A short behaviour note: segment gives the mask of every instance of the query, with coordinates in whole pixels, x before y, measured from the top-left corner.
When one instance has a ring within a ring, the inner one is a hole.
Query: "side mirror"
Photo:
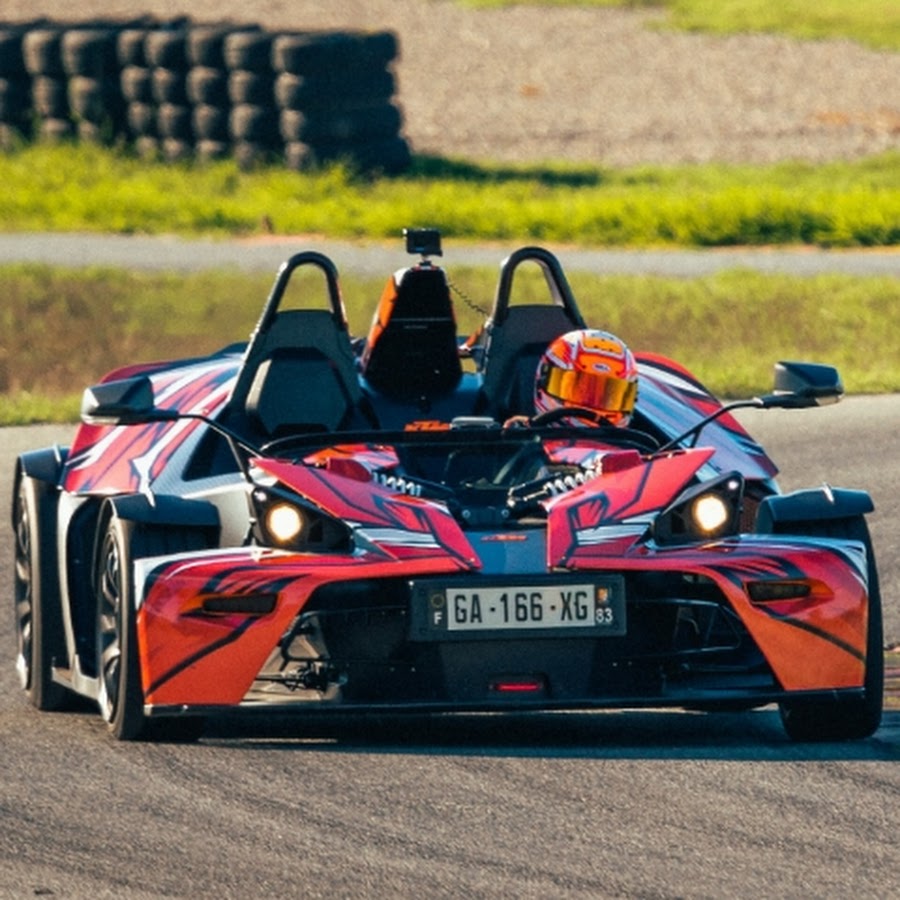
[[[169,421],[178,417],[177,412],[157,409],[154,406],[154,397],[152,383],[146,375],[132,378],[102,383],[86,389],[83,395],[81,409],[81,420],[87,424],[96,425],[132,425],[160,421]]]
[[[794,408],[826,405],[838,402],[845,391],[837,369],[830,365],[802,362],[780,361],[774,366],[774,393],[761,398],[766,408],[777,407]]]

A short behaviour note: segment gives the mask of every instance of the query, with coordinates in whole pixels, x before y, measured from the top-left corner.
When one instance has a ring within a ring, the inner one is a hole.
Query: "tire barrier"
[[[139,154],[169,160],[234,156],[242,166],[275,161],[301,171],[342,159],[361,172],[401,173],[411,165],[410,148],[402,133],[403,123],[393,66],[400,52],[394,32],[270,32],[253,23],[195,23],[185,17],[165,22],[145,17],[130,21],[65,23],[44,20],[14,24],[0,22],[0,148],[16,141],[73,139],[134,147]]]

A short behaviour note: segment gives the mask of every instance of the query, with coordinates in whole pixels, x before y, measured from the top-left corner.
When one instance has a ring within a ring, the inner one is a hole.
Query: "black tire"
[[[188,97],[186,87],[187,72],[183,70],[176,70],[157,67],[152,70],[151,77],[152,95],[155,102],[160,105],[166,103],[183,106],[188,104]]]
[[[278,112],[272,107],[265,107],[246,104],[242,104],[232,108],[229,115],[229,133],[234,140],[270,146],[276,141],[278,133]]]
[[[131,576],[131,547],[132,529],[129,524],[112,517],[102,539],[95,575],[97,660],[100,689],[98,701],[101,713],[112,735],[119,740],[134,740],[142,736],[148,723],[143,711],[143,691],[141,679],[134,606],[134,589]]]
[[[22,51],[23,29],[19,28],[0,27],[0,77],[17,79],[22,78],[27,74]]]
[[[278,35],[272,45],[272,64],[276,71],[304,75],[322,74],[331,71],[351,71],[360,74],[372,69],[384,67],[397,56],[398,48],[397,39],[393,32],[378,32],[370,34],[338,31],[334,32]]]
[[[342,71],[334,71],[317,75],[303,76],[290,73],[282,73],[277,76],[274,87],[275,101],[281,108],[311,111],[333,108],[337,106],[348,107],[361,106],[369,103],[386,102],[396,93],[396,82],[392,73],[384,69],[371,71],[364,79]]]
[[[51,144],[70,140],[75,136],[75,130],[74,125],[69,118],[59,118],[54,117],[44,119],[39,123],[38,130],[38,135],[39,139]]]
[[[84,76],[74,76],[68,80],[68,100],[71,113],[78,118],[96,124],[102,124],[110,122],[119,118],[117,108],[119,97],[110,90],[107,82],[100,79],[91,78]]]
[[[274,77],[269,73],[263,73],[244,70],[234,70],[228,74],[228,99],[232,105],[249,104],[259,106],[272,106],[274,102]]]
[[[99,707],[112,736],[118,740],[195,740],[200,737],[203,727],[203,718],[150,720],[143,714],[144,699],[137,634],[132,562],[137,558],[174,552],[204,545],[196,534],[176,528],[148,529],[111,515],[101,541],[95,570],[97,659],[100,684]]]
[[[265,31],[259,31],[242,31],[234,32],[225,37],[223,50],[225,65],[229,70],[246,70],[260,72],[270,71],[272,65],[271,58],[273,35]]]
[[[400,111],[392,104],[382,104],[375,107],[350,111],[333,111],[315,114],[296,110],[282,110],[279,116],[279,130],[284,142],[305,142],[316,145],[347,144],[396,137],[403,121]]]
[[[150,162],[155,162],[159,160],[161,155],[159,138],[151,134],[137,135],[134,141],[134,150],[138,158]]]
[[[232,143],[232,155],[239,168],[244,171],[250,171],[275,162],[275,149],[270,143],[263,143],[246,140],[237,140]]]
[[[129,132],[133,137],[157,137],[156,120],[157,111],[153,104],[133,102],[128,104],[126,111],[126,121]]]
[[[306,143],[299,141],[289,141],[285,143],[284,154],[284,162],[286,167],[291,170],[301,172],[313,169],[317,166],[317,159],[314,150]]]
[[[64,708],[69,698],[68,691],[51,679],[53,658],[64,659],[65,643],[58,584],[52,552],[48,552],[55,540],[55,515],[52,500],[52,486],[23,475],[14,498],[13,521],[15,533],[14,591],[17,644],[17,667],[21,684],[33,706],[40,710],[51,711]]]
[[[68,76],[81,76],[99,79],[109,78],[117,69],[116,46],[115,32],[109,29],[74,28],[65,32],[61,40],[61,54],[63,69]]]
[[[227,142],[229,137],[229,117],[228,110],[218,106],[206,104],[202,104],[192,107],[192,124],[195,137],[198,141]]]
[[[228,157],[231,150],[230,142],[205,139],[200,138],[195,145],[195,151],[197,158],[203,161],[212,161],[224,159]]]
[[[116,55],[119,67],[123,69],[130,66],[143,67],[147,65],[144,45],[148,29],[140,28],[126,28],[119,31],[116,40]]]
[[[75,123],[75,133],[79,142],[101,145],[109,145],[113,137],[110,128],[92,121],[86,120],[80,120]]]
[[[189,70],[186,79],[186,91],[188,99],[193,105],[204,105],[225,106],[229,105],[228,90],[228,73],[222,69],[200,66],[196,66]]]
[[[167,162],[173,163],[182,162],[192,159],[194,154],[194,148],[193,141],[189,140],[174,138],[164,138],[161,143],[161,148],[162,158]]]
[[[783,727],[792,741],[803,742],[841,741],[862,739],[870,736],[878,729],[882,718],[884,683],[883,620],[879,580],[871,541],[865,518],[859,517],[803,523],[801,528],[786,527],[790,532],[807,536],[857,540],[865,545],[868,563],[869,598],[866,649],[866,663],[863,696],[850,699],[792,700],[782,702],[779,707]]]
[[[153,103],[153,87],[152,70],[144,66],[130,65],[123,68],[120,73],[120,87],[123,97],[127,102],[140,103]]]
[[[30,80],[23,78],[8,78],[0,75],[0,121],[12,124],[19,124],[27,120],[28,111],[30,107]]]
[[[368,174],[398,175],[408,170],[413,159],[408,143],[401,136],[382,140],[368,141],[360,143],[343,143],[306,145],[310,151],[305,160],[307,169],[337,163],[345,163],[358,172]]]
[[[160,29],[147,32],[144,44],[144,52],[148,66],[166,68],[176,70],[183,70],[187,68],[187,59],[186,50],[187,32],[183,29]]]
[[[186,105],[166,104],[158,106],[156,118],[158,135],[163,138],[169,138],[181,141],[191,141],[193,137],[191,117],[191,108]]]
[[[32,81],[32,101],[35,111],[42,119],[64,119],[68,117],[69,112],[67,80],[61,77],[37,76]]]
[[[259,26],[242,24],[238,27],[233,25],[223,24],[213,24],[209,25],[196,25],[190,28],[187,40],[187,51],[188,63],[193,66],[216,68],[220,69],[225,68],[224,44],[227,36],[237,31],[245,32],[260,31]]]
[[[30,29],[23,38],[22,51],[26,68],[29,74],[33,76],[43,75],[58,78],[62,78],[65,74],[62,63],[61,44],[63,29],[50,27]]]

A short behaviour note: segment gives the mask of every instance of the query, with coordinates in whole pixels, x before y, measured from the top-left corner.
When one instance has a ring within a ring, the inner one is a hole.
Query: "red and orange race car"
[[[873,504],[864,491],[824,487],[781,494],[773,463],[730,413],[737,406],[801,408],[838,400],[843,388],[833,367],[809,363],[779,362],[772,395],[721,404],[685,368],[656,354],[638,353],[588,329],[556,256],[541,247],[522,247],[502,262],[492,311],[481,333],[467,340],[458,337],[446,273],[431,259],[441,253],[437,232],[410,229],[407,247],[420,258],[389,279],[368,338],[350,339],[335,265],[319,252],[300,252],[282,265],[250,341],[203,358],[123,368],[87,390],[73,446],[25,452],[16,463],[13,511],[18,669],[22,686],[38,709],[56,710],[77,694],[95,701],[115,738],[194,739],[202,734],[204,719],[224,712],[518,711],[670,706],[715,711],[778,704],[787,734],[794,740],[855,739],[872,735],[881,721],[883,679],[881,610],[875,561],[865,519]],[[545,302],[513,302],[520,269],[534,267],[548,291]]]

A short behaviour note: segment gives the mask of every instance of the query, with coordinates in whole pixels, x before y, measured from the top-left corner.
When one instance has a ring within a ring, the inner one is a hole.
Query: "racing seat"
[[[381,297],[361,358],[361,370],[366,383],[375,393],[396,402],[418,405],[421,412],[429,412],[435,398],[449,393],[459,384],[462,374],[457,338],[456,324],[448,283],[442,269],[424,263],[395,274],[388,282]]]
[[[333,431],[351,426],[362,397],[355,369],[355,362],[348,334],[334,326],[331,313],[325,310],[293,310],[280,313],[275,326],[267,336],[266,345],[248,387],[244,408],[248,416],[271,438],[294,431]]]
[[[318,253],[306,252],[292,257],[282,268],[264,312],[248,346],[229,405],[231,415],[270,439],[299,431],[330,431],[348,428],[371,428],[375,423],[365,408],[349,333],[337,284],[337,274],[330,260]],[[319,267],[327,280],[330,309],[279,309],[291,272],[304,265]]]
[[[533,415],[535,375],[540,358],[550,342],[566,332],[585,327],[585,323],[559,263],[551,253],[541,248],[529,247],[516,251],[504,262],[492,313],[485,326],[479,369],[483,377],[480,411],[502,422],[512,415]],[[529,261],[536,263],[543,271],[553,303],[510,305],[513,276],[517,266]]]

